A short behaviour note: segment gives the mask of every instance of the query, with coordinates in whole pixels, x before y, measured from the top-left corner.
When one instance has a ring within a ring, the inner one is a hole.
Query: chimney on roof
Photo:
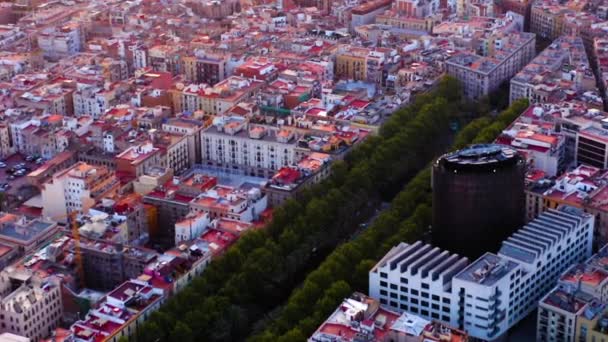
[[[153,128],[148,130],[149,138],[152,143],[156,142],[155,141],[157,130],[158,129]]]

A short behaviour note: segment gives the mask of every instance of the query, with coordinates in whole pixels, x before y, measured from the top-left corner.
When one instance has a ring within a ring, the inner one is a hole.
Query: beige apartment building
[[[495,90],[504,82],[508,80],[526,65],[535,55],[535,34],[522,32],[522,33],[508,35],[501,37],[493,37],[494,46],[492,51],[489,51],[487,56],[483,56],[467,53],[457,55],[449,59],[446,63],[446,70],[448,74],[460,80],[462,84],[464,95],[470,98],[476,99],[486,95]]]
[[[205,114],[212,115],[221,115],[236,104],[251,99],[263,86],[265,82],[251,80],[238,76],[233,76],[218,83],[214,87],[209,87],[205,85],[192,84],[187,86],[183,84],[176,84],[176,88],[171,90],[173,104],[175,112],[190,112],[201,111]]]
[[[296,161],[297,135],[294,131],[286,128],[281,129],[256,125],[251,125],[243,118],[234,117],[232,118],[217,118],[212,125],[202,132],[201,137],[203,163],[227,169],[239,169],[250,175],[265,177],[269,177],[282,167],[294,165]]]
[[[41,192],[42,196],[43,216],[53,218],[59,221],[66,221],[66,216],[73,211],[82,212],[86,213],[92,207],[102,198],[115,194],[119,188],[120,184],[114,173],[107,168],[102,166],[93,166],[80,162],[65,170],[57,173],[50,180],[43,184]]]
[[[9,125],[5,123],[0,123],[0,157],[5,157],[11,154],[12,154],[13,150],[11,143],[9,128]]]
[[[59,280],[52,277],[41,279],[24,270],[16,270],[9,267],[0,273],[0,291],[2,291],[2,300],[0,300],[0,331],[28,337],[34,342],[39,341],[49,336],[59,324],[63,314],[63,307]]]

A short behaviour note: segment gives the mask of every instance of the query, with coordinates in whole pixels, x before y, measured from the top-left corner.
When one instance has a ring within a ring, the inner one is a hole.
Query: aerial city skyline
[[[0,0],[0,342],[159,342],[163,341],[334,342],[608,342],[608,0]]]

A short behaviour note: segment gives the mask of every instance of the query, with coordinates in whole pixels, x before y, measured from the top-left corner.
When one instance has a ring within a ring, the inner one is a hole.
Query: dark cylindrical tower
[[[435,246],[475,259],[487,251],[497,252],[502,241],[523,225],[525,210],[524,186],[525,162],[521,155],[514,149],[508,146],[493,144],[472,145],[464,149],[442,156],[434,163],[432,176],[433,206],[432,240]]]

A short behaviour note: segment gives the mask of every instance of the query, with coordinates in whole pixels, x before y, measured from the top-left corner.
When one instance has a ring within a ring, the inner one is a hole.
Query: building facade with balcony
[[[594,255],[583,263],[574,265],[560,276],[557,286],[540,300],[537,318],[537,327],[536,336],[538,341],[605,341],[608,337],[608,313],[606,304],[608,297],[608,246],[604,246]]]
[[[203,163],[228,169],[235,169],[245,171],[248,175],[267,177],[271,176],[282,167],[295,165],[296,160],[297,134],[291,129],[249,124],[245,118],[227,118],[221,117],[214,120],[214,124],[202,132],[201,137]]]
[[[94,167],[83,162],[80,162],[65,170],[57,173],[50,180],[43,184],[41,192],[42,196],[43,216],[53,218],[59,221],[66,221],[66,216],[75,211],[85,213],[100,200],[105,197],[109,197],[117,192],[120,184],[114,173],[105,167]]]
[[[39,341],[50,334],[59,324],[62,318],[64,309],[62,300],[60,280],[56,277],[50,277],[43,280],[30,272],[9,267],[0,273],[0,290],[2,294],[2,300],[0,300],[0,321],[2,331],[29,337],[32,341]]]
[[[494,91],[504,82],[508,80],[522,69],[535,55],[535,46],[536,40],[534,34],[523,32],[519,33],[507,35],[506,37],[494,37],[496,47],[493,52],[482,56],[470,53],[466,53],[455,55],[446,62],[446,69],[447,73],[462,82],[463,91],[465,96],[469,98],[477,99]]]

